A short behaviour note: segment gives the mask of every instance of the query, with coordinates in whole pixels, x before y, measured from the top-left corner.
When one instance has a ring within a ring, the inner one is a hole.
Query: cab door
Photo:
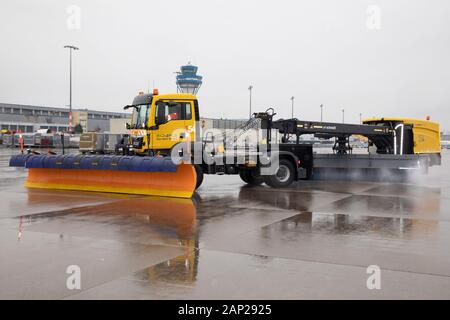
[[[190,105],[189,101],[160,100],[156,102],[155,117],[155,124],[158,128],[152,132],[152,141],[153,149],[164,150],[168,150],[178,143],[185,140],[186,134],[186,117],[192,117],[192,112],[188,116],[186,105]]]

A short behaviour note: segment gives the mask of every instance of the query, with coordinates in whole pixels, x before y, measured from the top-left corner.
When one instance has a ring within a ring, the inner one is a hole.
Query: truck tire
[[[264,179],[260,176],[251,171],[247,170],[241,170],[239,173],[240,178],[246,183],[254,186],[261,185],[264,181]]]
[[[198,189],[201,185],[203,181],[204,176],[202,167],[198,165],[194,165],[196,172],[196,185],[195,189]]]
[[[294,166],[290,160],[284,159],[280,159],[279,164],[278,170],[277,170],[276,174],[270,176],[266,176],[265,183],[269,186],[273,188],[281,188],[288,187],[294,180],[295,174],[295,170]]]

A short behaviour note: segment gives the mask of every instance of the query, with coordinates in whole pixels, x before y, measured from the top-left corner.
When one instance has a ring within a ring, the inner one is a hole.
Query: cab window
[[[192,108],[190,103],[184,103],[185,119],[186,120],[191,120],[192,118]]]
[[[172,102],[158,102],[156,106],[156,124],[160,124],[165,123],[169,121],[180,120],[188,120],[192,119],[192,113],[191,104],[187,102]]]

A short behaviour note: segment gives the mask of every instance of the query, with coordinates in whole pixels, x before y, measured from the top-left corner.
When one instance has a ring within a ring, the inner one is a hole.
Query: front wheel
[[[278,169],[274,175],[266,176],[265,183],[269,186],[273,188],[281,188],[288,187],[294,180],[295,174],[295,170],[294,166],[290,160],[284,159],[280,159]]]
[[[202,167],[198,165],[194,165],[196,173],[196,185],[195,189],[198,189],[201,185],[203,181],[204,175]]]
[[[255,186],[260,185],[264,182],[263,178],[259,175],[249,170],[243,170],[239,172],[239,174],[240,178],[247,184]]]

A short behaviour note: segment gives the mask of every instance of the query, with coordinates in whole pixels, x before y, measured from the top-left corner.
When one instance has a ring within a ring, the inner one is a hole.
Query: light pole
[[[253,87],[251,84],[248,89],[249,91],[249,118],[251,118],[252,114],[252,91]]]
[[[320,120],[322,123],[323,119],[323,104],[321,104],[320,107],[321,111],[320,112]]]
[[[345,111],[346,110],[342,109],[342,123],[345,123]]]
[[[360,124],[362,124],[362,113],[359,113]]]
[[[69,101],[70,99],[69,104],[69,133],[73,132],[72,131],[72,51],[75,50],[79,50],[79,48],[71,45],[67,45],[63,47],[69,49],[69,53],[70,59],[69,65],[70,71],[69,70],[70,83],[69,96],[70,94]]]
[[[291,118],[294,118],[294,96],[293,96],[290,98],[292,102],[291,111]]]

